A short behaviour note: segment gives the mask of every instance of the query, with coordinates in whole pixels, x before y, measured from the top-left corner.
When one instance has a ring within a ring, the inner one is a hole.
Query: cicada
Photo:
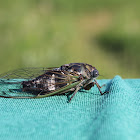
[[[70,102],[76,93],[81,89],[90,90],[95,84],[97,87],[101,95],[102,95],[108,92],[107,91],[103,92],[101,90],[101,86],[97,83],[96,79],[99,75],[99,73],[97,69],[91,65],[84,63],[69,63],[71,64],[66,64],[59,67],[45,68],[28,68],[20,69],[0,75],[0,97],[7,98],[42,98],[50,96],[63,94],[70,93],[72,97],[68,98],[69,103]]]

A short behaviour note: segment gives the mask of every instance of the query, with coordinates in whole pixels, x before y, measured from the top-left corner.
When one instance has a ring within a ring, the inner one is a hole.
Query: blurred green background
[[[58,66],[73,62],[85,62],[91,64],[97,68],[102,76],[101,78],[112,78],[116,75],[120,75],[124,78],[140,78],[140,13],[140,1],[138,0],[130,1],[132,0],[103,0],[105,1],[97,0],[51,0],[6,0],[4,1],[0,0],[0,73],[23,67],[45,67]]]

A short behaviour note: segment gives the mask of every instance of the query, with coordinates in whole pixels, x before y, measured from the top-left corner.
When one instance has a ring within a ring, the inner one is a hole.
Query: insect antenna
[[[100,75],[100,74],[98,75],[104,77],[104,75]]]

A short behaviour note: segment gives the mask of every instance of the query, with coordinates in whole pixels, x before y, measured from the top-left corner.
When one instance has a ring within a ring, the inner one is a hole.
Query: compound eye
[[[95,69],[93,72],[93,77],[97,77],[99,74],[98,70]]]

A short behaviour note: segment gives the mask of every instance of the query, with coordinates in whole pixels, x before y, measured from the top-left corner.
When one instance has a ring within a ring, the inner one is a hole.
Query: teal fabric
[[[78,92],[70,103],[67,103],[67,99],[66,96],[57,96],[49,97],[41,99],[12,99],[0,98],[0,140],[23,140],[21,139],[28,140],[54,140],[52,139],[59,140],[109,140],[140,140],[140,79],[123,79],[119,76],[115,76],[112,80],[97,80],[100,85],[105,84],[107,85],[101,89],[103,90],[109,90],[108,94],[100,96],[98,89],[95,87],[88,91],[82,90]]]

